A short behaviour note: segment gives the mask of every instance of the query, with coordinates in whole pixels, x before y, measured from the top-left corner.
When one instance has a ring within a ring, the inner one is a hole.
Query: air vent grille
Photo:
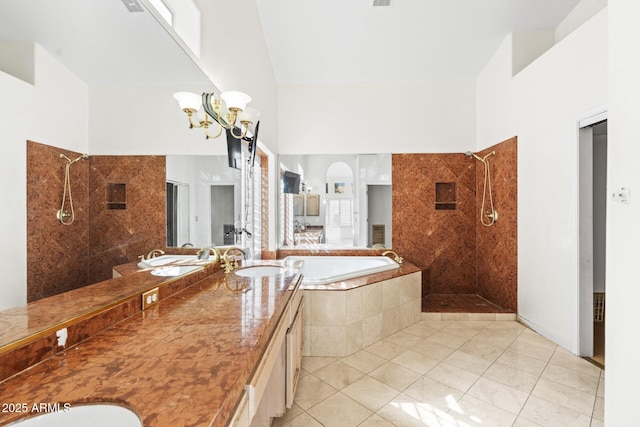
[[[373,6],[390,6],[390,0],[373,0]]]
[[[128,10],[130,12],[143,12],[144,10],[142,6],[138,1],[139,0],[122,0],[122,2]]]

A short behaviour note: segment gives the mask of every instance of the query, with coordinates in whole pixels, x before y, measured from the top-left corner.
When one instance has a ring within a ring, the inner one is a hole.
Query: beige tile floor
[[[556,345],[515,321],[445,321],[423,320],[345,358],[321,357],[307,357],[303,359],[303,369],[293,407],[281,418],[274,419],[273,426],[298,427],[400,426],[461,427],[480,426],[484,427],[505,426],[523,427],[538,426],[566,427],[573,426],[603,426],[604,388],[604,375],[602,370]]]

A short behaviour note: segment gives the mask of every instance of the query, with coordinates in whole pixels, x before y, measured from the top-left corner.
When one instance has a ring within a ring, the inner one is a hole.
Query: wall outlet
[[[142,294],[142,309],[143,311],[151,306],[152,306],[158,303],[159,299],[159,289],[160,288],[156,287]]]

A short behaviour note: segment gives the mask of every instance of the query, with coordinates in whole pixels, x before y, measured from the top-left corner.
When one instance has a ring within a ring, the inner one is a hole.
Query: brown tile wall
[[[452,154],[392,154],[392,165],[393,247],[402,256],[423,270],[423,294],[436,293],[475,293],[476,288],[475,249],[475,162],[461,153]],[[454,182],[456,186],[456,210],[435,210],[436,183]]]
[[[82,154],[34,142],[27,141],[27,258],[38,262],[27,262],[27,298],[29,302],[111,278],[112,274],[111,267],[133,261],[152,248],[165,248],[166,213],[164,209],[158,210],[152,207],[165,206],[165,156],[93,156],[88,160],[82,160],[71,165],[70,173],[75,219],[69,227],[62,224],[55,218],[62,201],[65,167],[66,162],[60,156],[61,152],[73,160]],[[127,190],[126,210],[106,210],[106,191],[108,182],[125,183]]]
[[[482,199],[483,177],[483,164],[460,153],[436,154],[392,154],[393,247],[402,256],[423,270],[423,296],[431,294],[478,294],[501,307],[515,311],[517,307],[517,139],[513,138],[477,153],[482,156],[493,150],[497,153],[490,158],[494,205],[499,214],[499,219],[493,227],[483,227],[479,220],[479,211]],[[435,210],[436,186],[438,182],[443,183],[452,182],[456,183],[456,202],[454,210]]]
[[[89,265],[89,277],[90,283],[106,280],[112,278],[112,266],[118,265],[137,260],[138,256],[148,253],[152,248],[164,249],[166,245],[166,174],[166,163],[165,156],[93,156],[90,163],[90,215],[91,221],[89,237],[91,242],[91,261]],[[126,183],[126,209],[108,209],[108,183]]]
[[[517,138],[514,137],[478,153],[482,158],[492,151],[496,154],[487,158],[489,163],[492,183],[494,207],[498,214],[498,220],[491,227],[484,227],[477,219],[477,294],[504,308],[517,311]],[[483,181],[483,165],[478,161],[476,176],[476,202],[478,215],[482,201]]]
[[[75,218],[71,225],[66,226],[56,219],[56,214],[62,205],[66,160],[60,157],[61,153],[73,160],[82,154],[30,141],[27,142],[27,297],[28,302],[80,287],[88,283],[89,221],[89,204],[88,191],[89,161],[82,160],[70,165],[70,177]],[[70,212],[68,201],[64,207]]]

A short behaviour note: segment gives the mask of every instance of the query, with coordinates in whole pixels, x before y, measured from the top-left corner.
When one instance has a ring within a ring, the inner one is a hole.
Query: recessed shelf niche
[[[456,182],[436,182],[435,187],[435,210],[457,210],[457,199]]]
[[[126,183],[107,183],[107,210],[122,210],[126,209]]]

